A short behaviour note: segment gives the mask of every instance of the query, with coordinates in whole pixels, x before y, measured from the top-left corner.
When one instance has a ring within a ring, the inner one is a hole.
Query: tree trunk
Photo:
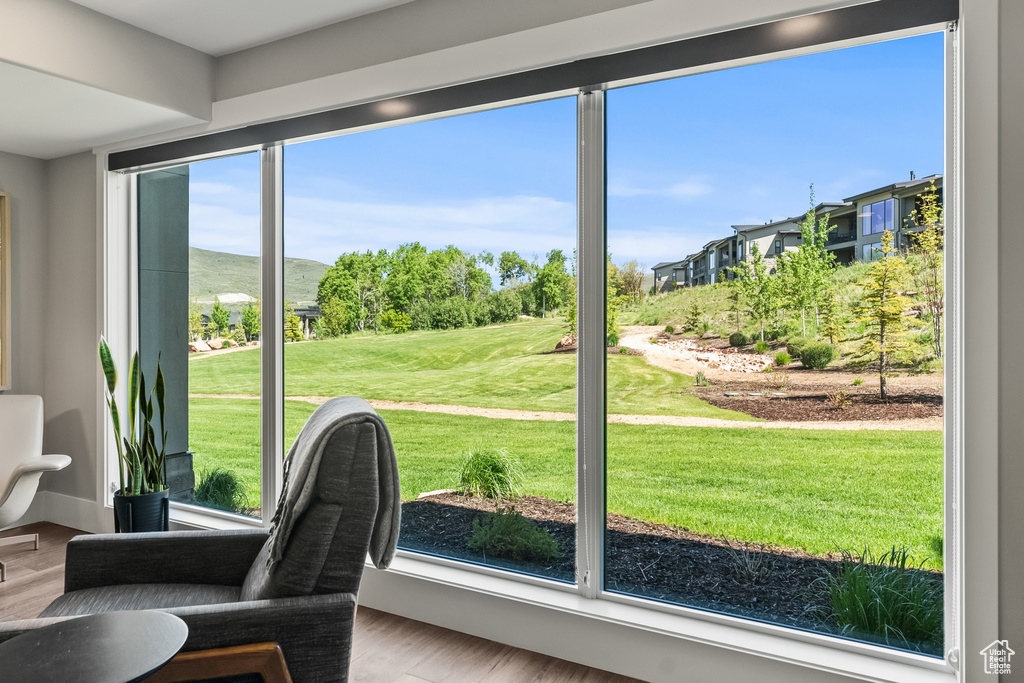
[[[802,334],[803,337],[806,337],[806,330],[805,309],[801,307]]]
[[[887,401],[886,373],[887,367],[887,353],[885,350],[885,323],[883,320],[879,327],[879,340],[880,344],[879,361],[880,394],[882,401]]]
[[[764,333],[763,318],[759,318],[760,326],[760,337],[761,341],[764,341]]]

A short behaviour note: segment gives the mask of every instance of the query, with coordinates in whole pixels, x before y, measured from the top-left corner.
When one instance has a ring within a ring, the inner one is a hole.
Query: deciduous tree
[[[915,221],[918,226],[925,226],[922,231],[910,235],[914,282],[924,297],[926,308],[930,314],[933,331],[933,341],[936,357],[942,358],[942,321],[944,308],[943,259],[944,223],[944,210],[936,189],[934,180],[927,191],[921,195],[919,208],[915,212]]]
[[[884,401],[888,398],[886,378],[889,374],[893,355],[898,351],[906,347],[907,324],[903,314],[911,301],[901,293],[911,276],[905,260],[894,247],[894,238],[891,231],[883,231],[882,236],[882,247],[879,251],[880,257],[869,266],[866,279],[859,283],[865,292],[858,308],[859,320],[867,324],[867,332],[861,346],[861,354],[877,362],[880,384],[880,396]]]

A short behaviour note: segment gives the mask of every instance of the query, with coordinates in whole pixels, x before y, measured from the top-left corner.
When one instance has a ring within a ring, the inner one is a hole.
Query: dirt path
[[[696,427],[786,429],[825,430],[850,430],[925,431],[942,430],[942,418],[929,418],[900,420],[825,422],[802,421],[756,422],[685,416],[608,414],[608,422],[620,424]],[[402,410],[503,419],[534,421],[575,421],[575,414],[563,412],[533,411],[493,408],[485,408],[417,402],[402,402],[383,400],[369,400],[370,405],[379,410]],[[239,394],[190,394],[190,398],[247,399],[259,399],[257,395]],[[320,405],[333,397],[311,396],[287,396],[286,400],[300,401]]]

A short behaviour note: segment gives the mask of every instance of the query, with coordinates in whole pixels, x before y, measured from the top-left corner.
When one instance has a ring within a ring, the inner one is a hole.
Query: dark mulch
[[[606,590],[640,596],[805,629],[830,632],[828,600],[820,579],[839,568],[839,556],[817,557],[799,550],[752,544],[731,543],[724,539],[695,534],[686,529],[650,523],[617,515],[607,515],[605,567]],[[572,582],[575,570],[575,505],[528,495],[514,502],[515,509],[551,533],[564,556],[547,564],[521,564],[482,556],[467,549],[473,520],[495,510],[495,502],[448,492],[403,503],[400,547]]]
[[[859,386],[838,387],[834,384],[813,385],[801,384],[798,389],[780,388],[768,378],[757,381],[733,381],[692,388],[693,394],[718,407],[736,410],[771,421],[845,421],[868,420],[898,420],[918,418],[939,417],[943,416],[943,396],[938,390],[924,387],[900,388],[892,391],[887,401],[881,401],[876,382]],[[841,409],[828,400],[828,393],[842,390],[846,392],[849,402]],[[738,392],[740,396],[724,396],[725,392]],[[748,392],[760,392],[762,396],[748,396]],[[787,396],[772,396],[773,392],[784,392]]]

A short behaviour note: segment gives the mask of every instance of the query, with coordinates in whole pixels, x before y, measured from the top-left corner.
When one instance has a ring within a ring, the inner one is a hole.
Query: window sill
[[[629,633],[651,643],[652,652],[647,656],[633,647],[630,653],[639,666],[649,670],[618,670],[623,674],[659,681],[654,662],[676,656],[681,660],[677,670],[688,670],[687,657],[695,657],[693,650],[681,647],[683,640],[704,650],[703,656],[719,660],[724,650],[749,655],[746,662],[753,667],[767,658],[795,675],[797,668],[864,680],[907,683],[952,683],[957,675],[941,660],[709,613],[655,604],[628,596],[610,595],[598,600],[586,599],[574,591],[457,566],[454,562],[427,561],[402,552],[386,572],[367,565],[360,594],[360,604],[543,653],[611,670],[615,667],[592,658],[605,649],[621,651],[609,662],[624,662],[617,634],[615,641],[591,643],[586,655],[573,656],[573,642],[581,640],[579,631],[591,628],[607,633]],[[753,675],[760,680],[775,680],[766,670],[752,668]],[[666,640],[678,644],[674,647],[663,647]],[[631,668],[625,662],[619,669]],[[520,626],[516,614],[524,619]]]
[[[171,501],[170,506],[170,522],[172,529],[243,529],[264,528],[263,520],[246,517],[242,515]]]

